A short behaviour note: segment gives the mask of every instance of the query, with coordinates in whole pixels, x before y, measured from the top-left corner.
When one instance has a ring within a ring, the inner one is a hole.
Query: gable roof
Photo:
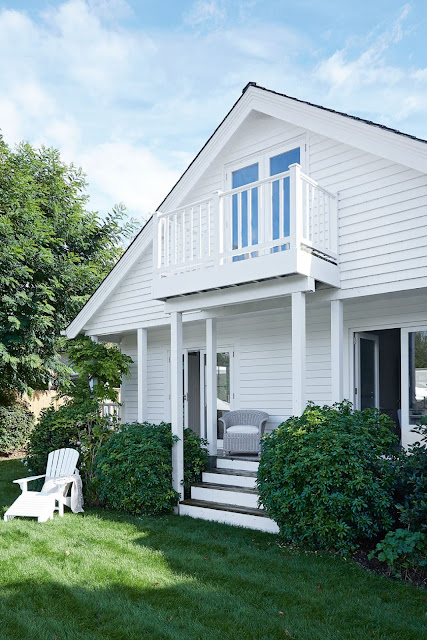
[[[245,86],[241,95],[157,209],[167,211],[178,207],[195,182],[201,177],[213,159],[219,152],[251,111],[258,111],[267,115],[315,132],[343,143],[422,172],[427,173],[427,141],[374,122],[282,94],[250,82]]]
[[[257,111],[326,136],[422,172],[427,173],[427,141],[375,122],[318,105],[259,86],[253,82],[248,82],[237,100],[161,203],[157,209],[165,211],[177,208],[195,183],[202,175],[233,134],[252,111]],[[152,227],[150,218],[129,246],[111,271],[64,332],[69,338],[76,337],[140,256],[151,239]]]
[[[264,92],[301,104],[333,114],[347,118],[354,121],[363,123],[370,126],[378,128],[384,131],[390,132],[417,142],[427,145],[427,140],[423,139],[376,122],[319,105],[266,88],[258,85],[254,82],[249,82],[243,89],[241,95],[231,108],[186,169],[175,184],[170,191],[158,206],[157,210],[160,210],[190,170],[213,139],[242,99],[245,93],[252,87]]]

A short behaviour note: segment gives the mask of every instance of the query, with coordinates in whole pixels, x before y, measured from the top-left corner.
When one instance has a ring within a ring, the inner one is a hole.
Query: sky
[[[60,149],[63,161],[81,166],[89,179],[90,208],[104,215],[115,204],[123,201],[131,215],[142,222],[153,212],[239,96],[244,86],[251,81],[288,95],[379,122],[427,140],[427,1],[415,0],[407,3],[396,0],[151,0],[0,0],[0,129],[7,143],[13,145],[23,140]]]

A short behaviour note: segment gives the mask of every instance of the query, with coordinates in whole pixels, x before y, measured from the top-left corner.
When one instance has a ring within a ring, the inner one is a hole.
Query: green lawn
[[[142,639],[205,640],[270,640],[290,637],[302,640],[425,639],[427,635],[427,592],[370,574],[351,561],[325,554],[294,553],[279,547],[274,536],[175,516],[151,518],[133,518],[114,513],[88,509],[84,516],[68,515],[45,524],[23,519],[0,523],[0,638],[22,640],[138,640]],[[18,492],[10,480],[23,475],[24,467],[17,461],[0,461],[0,515]]]

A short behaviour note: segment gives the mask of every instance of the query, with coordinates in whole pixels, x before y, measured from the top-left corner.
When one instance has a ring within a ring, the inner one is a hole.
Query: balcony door
[[[291,164],[303,162],[302,145],[297,145],[284,150],[277,148],[252,157],[252,161],[232,166],[226,172],[226,182],[231,185],[231,189],[239,189],[238,193],[234,194],[232,198],[232,208],[231,251],[239,253],[231,258],[236,261],[258,256],[259,251],[243,252],[242,249],[266,242],[277,240],[282,238],[287,239],[290,235],[290,178],[283,178],[268,184],[252,187],[250,185],[264,179],[287,172]],[[270,250],[275,252],[289,248],[289,242],[284,242],[284,246],[277,246]]]

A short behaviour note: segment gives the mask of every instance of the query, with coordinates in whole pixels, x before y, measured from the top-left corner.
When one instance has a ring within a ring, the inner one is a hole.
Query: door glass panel
[[[375,395],[376,391],[375,370],[375,342],[361,337],[360,340],[360,390],[361,394],[360,405],[361,410],[368,408],[375,408],[376,404],[376,400]]]
[[[282,237],[289,237],[290,233],[290,179],[286,178],[282,181],[283,187],[283,205],[284,209],[283,216],[283,228],[280,230],[280,181],[273,182],[272,189],[272,240]],[[273,176],[283,172],[288,171],[290,165],[296,163],[300,163],[300,149],[299,147],[270,158],[270,175]],[[273,251],[278,251],[279,247],[275,247]]]
[[[427,415],[427,331],[418,331],[409,333],[409,422],[414,425],[419,424],[420,418]]]
[[[241,197],[241,247],[258,244],[258,188],[242,192],[241,196],[239,194],[233,195],[232,202],[232,218],[233,222],[232,237],[232,248],[236,250],[239,246],[239,202]],[[232,189],[237,188],[255,182],[259,179],[259,171],[258,162],[240,169],[232,172]],[[234,261],[244,259],[244,255],[234,257]],[[252,233],[252,239],[249,243],[249,226]],[[250,208],[248,204],[249,197],[250,199]]]
[[[230,352],[221,352],[217,354],[217,420],[230,410]],[[218,430],[217,437],[222,439],[223,435],[222,430],[222,424],[218,422]]]

